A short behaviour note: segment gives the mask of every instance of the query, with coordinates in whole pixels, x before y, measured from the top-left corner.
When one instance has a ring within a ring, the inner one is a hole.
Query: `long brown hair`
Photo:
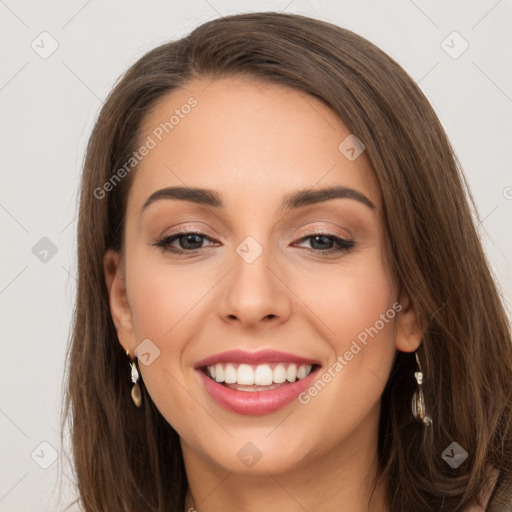
[[[379,474],[389,480],[387,499],[391,512],[460,511],[480,497],[493,473],[497,481],[486,510],[503,512],[512,502],[512,345],[508,321],[475,228],[474,205],[458,161],[429,102],[406,72],[373,44],[350,31],[325,22],[298,15],[263,12],[229,16],[207,22],[182,39],[159,46],[142,57],[124,75],[105,102],[89,140],[82,177],[78,226],[78,278],[73,330],[68,353],[68,371],[62,426],[68,421],[80,501],[86,511],[183,511],[187,482],[178,434],[158,412],[142,383],[143,407],[137,410],[131,402],[128,359],[118,341],[111,316],[102,260],[107,248],[122,249],[126,196],[136,169],[100,198],[98,192],[139,146],[141,124],[152,107],[169,92],[195,79],[238,74],[304,91],[324,101],[362,142],[382,191],[384,223],[393,275],[411,298],[426,328],[418,353],[425,376],[423,388],[433,425],[427,429],[412,418],[410,404],[416,385],[413,375],[415,366],[414,356],[399,351],[382,398],[378,448]],[[440,455],[454,441],[468,452],[468,460],[454,469]]]

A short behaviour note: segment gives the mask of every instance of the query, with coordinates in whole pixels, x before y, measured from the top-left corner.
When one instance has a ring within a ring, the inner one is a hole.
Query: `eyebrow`
[[[363,194],[353,189],[341,186],[333,186],[328,188],[318,189],[303,189],[284,196],[280,208],[282,210],[288,210],[316,204],[335,199],[352,199],[358,201],[374,211],[375,207],[373,202]],[[187,201],[216,208],[224,208],[222,197],[217,191],[209,189],[186,187],[169,187],[155,191],[148,197],[141,210],[141,215],[148,206],[156,201],[166,199]]]

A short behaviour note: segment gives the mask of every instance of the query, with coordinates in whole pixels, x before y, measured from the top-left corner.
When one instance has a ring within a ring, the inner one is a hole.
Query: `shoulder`
[[[481,500],[485,508],[477,504],[471,505],[464,510],[464,512],[485,512],[487,507],[488,502],[492,493],[494,489],[499,472],[496,470],[492,470],[491,475],[488,482],[484,492]]]

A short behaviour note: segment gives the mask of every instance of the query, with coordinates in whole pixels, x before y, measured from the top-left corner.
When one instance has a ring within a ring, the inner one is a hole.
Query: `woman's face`
[[[137,355],[139,372],[157,408],[180,435],[186,462],[198,461],[231,470],[278,473],[336,455],[358,460],[362,453],[376,448],[379,403],[397,349],[411,352],[417,348],[414,314],[407,298],[398,296],[386,258],[380,191],[363,150],[337,115],[317,99],[292,89],[241,78],[224,78],[213,81],[197,81],[164,97],[146,118],[139,142],[143,146],[128,197],[123,255],[108,252],[105,259],[112,312],[121,344]],[[338,190],[330,194],[320,192],[325,189]]]

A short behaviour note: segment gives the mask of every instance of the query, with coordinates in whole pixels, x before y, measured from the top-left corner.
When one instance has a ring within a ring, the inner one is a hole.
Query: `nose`
[[[245,260],[236,253],[234,257],[233,267],[224,280],[222,294],[218,308],[220,315],[225,322],[238,324],[242,327],[261,328],[271,325],[277,325],[287,320],[291,311],[291,293],[277,267],[275,259],[271,257],[270,251],[264,250],[255,261],[249,262]]]

